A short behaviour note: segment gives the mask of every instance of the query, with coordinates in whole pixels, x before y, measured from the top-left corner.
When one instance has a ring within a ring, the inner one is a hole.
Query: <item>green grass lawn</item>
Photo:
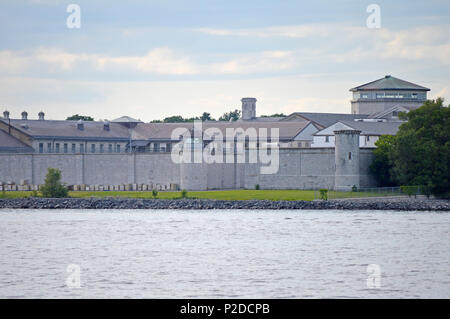
[[[254,199],[263,200],[314,200],[314,190],[222,190],[218,191],[192,191],[187,192],[187,198],[230,200],[250,200]],[[71,191],[68,196],[75,198],[102,197],[116,197],[139,198],[153,198],[151,191],[87,191],[79,191],[75,192]],[[338,192],[330,190],[328,193],[328,199],[345,198],[377,197],[403,195],[405,194],[386,192],[387,193],[375,192]],[[0,192],[0,198],[19,198],[31,196],[32,192],[20,191],[13,191],[11,192]],[[158,192],[157,198],[164,199],[168,199],[181,198],[181,192],[163,191]],[[319,199],[319,192],[316,190],[316,199]]]
[[[187,192],[187,197],[190,198],[215,199],[226,200],[250,200],[254,199],[267,200],[314,200],[314,190],[224,190],[220,191],[197,191]],[[98,197],[117,197],[140,198],[153,198],[151,192],[121,191],[79,191],[75,192],[69,192],[69,196],[75,198]],[[166,199],[181,198],[181,192],[162,191],[158,193],[157,198]],[[31,192],[17,191],[12,192],[6,192],[4,193],[7,198],[16,198],[27,197],[31,195]],[[0,192],[0,198],[3,196]]]
[[[314,200],[314,191],[304,190],[227,190],[223,191],[195,191],[187,192],[187,197],[190,198],[213,199],[226,200],[250,200],[255,199],[278,200]],[[70,197],[114,197],[147,198],[152,198],[152,192],[131,192],[123,191],[121,192],[70,192]],[[180,198],[181,196],[181,192],[171,192],[168,191],[164,192],[158,192],[157,198],[167,199]]]

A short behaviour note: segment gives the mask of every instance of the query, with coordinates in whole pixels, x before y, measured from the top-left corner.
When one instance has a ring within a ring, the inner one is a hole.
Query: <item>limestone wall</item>
[[[280,160],[278,173],[267,175],[260,174],[260,164],[247,164],[244,171],[245,188],[254,189],[255,185],[259,184],[261,189],[311,189],[326,188],[330,189],[334,187],[334,181],[335,161],[334,148],[308,148],[303,149],[280,149]]]
[[[254,189],[256,184],[260,185],[261,189],[315,189],[324,188],[333,189],[335,181],[335,153],[334,148],[305,148],[303,149],[280,149],[279,169],[276,174],[264,175],[260,173],[261,164],[234,164],[230,163],[216,164],[189,164],[182,169],[179,164],[172,163],[170,153],[104,154],[0,154],[0,182],[20,184],[24,179],[30,184],[38,185],[43,183],[49,167],[61,169],[63,182],[69,185],[105,185],[144,184],[160,189],[168,189],[169,184],[177,184],[180,188],[193,189],[230,189],[241,188]],[[375,187],[374,179],[369,175],[368,167],[372,159],[372,151],[368,149],[361,149],[360,164],[360,187]],[[201,170],[197,171],[197,166],[201,166]]]
[[[13,182],[18,184],[23,180],[27,180],[29,184],[43,184],[48,167],[57,168],[62,171],[62,181],[70,185],[109,185],[132,184],[161,184],[168,185],[172,183],[179,184],[179,167],[171,161],[170,154],[163,153],[159,154],[128,154],[117,154],[0,154],[0,182]]]

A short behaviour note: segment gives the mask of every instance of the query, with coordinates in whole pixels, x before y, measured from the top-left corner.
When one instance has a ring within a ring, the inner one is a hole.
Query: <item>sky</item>
[[[117,1],[1,0],[0,5],[0,112],[7,109],[15,119],[26,109],[30,118],[37,118],[38,111],[45,111],[47,119],[63,119],[74,114],[90,115],[96,119],[112,119],[127,115],[147,122],[173,115],[198,116],[207,111],[216,118],[228,111],[241,108],[241,97],[257,97],[257,115],[299,112],[323,112],[350,113],[351,88],[390,75],[430,88],[429,98],[443,97],[448,105],[450,98],[450,0],[330,1],[233,0],[221,1],[139,0]],[[71,3],[80,7],[80,28],[69,28],[66,21],[73,12],[66,12]],[[371,3],[380,7],[380,28],[369,28],[366,21],[373,12],[366,12]]]

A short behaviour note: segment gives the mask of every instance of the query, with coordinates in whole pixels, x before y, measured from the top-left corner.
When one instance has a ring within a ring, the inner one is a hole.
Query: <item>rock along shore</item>
[[[143,199],[121,198],[30,198],[0,199],[0,208],[27,209],[194,209],[198,210],[213,209],[269,209],[273,210],[288,209],[357,210],[388,210],[411,211],[450,211],[450,200],[407,198],[384,198],[362,199],[335,200],[321,201],[282,201],[260,200],[241,200],[237,201],[231,200],[189,199]]]

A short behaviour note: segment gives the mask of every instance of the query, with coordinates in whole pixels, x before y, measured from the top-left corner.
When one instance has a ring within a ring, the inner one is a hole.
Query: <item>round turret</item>
[[[340,130],[334,131],[335,137],[335,190],[346,191],[352,190],[355,185],[358,189],[360,185],[360,178],[359,166],[360,156],[359,139],[361,131],[355,130]]]

